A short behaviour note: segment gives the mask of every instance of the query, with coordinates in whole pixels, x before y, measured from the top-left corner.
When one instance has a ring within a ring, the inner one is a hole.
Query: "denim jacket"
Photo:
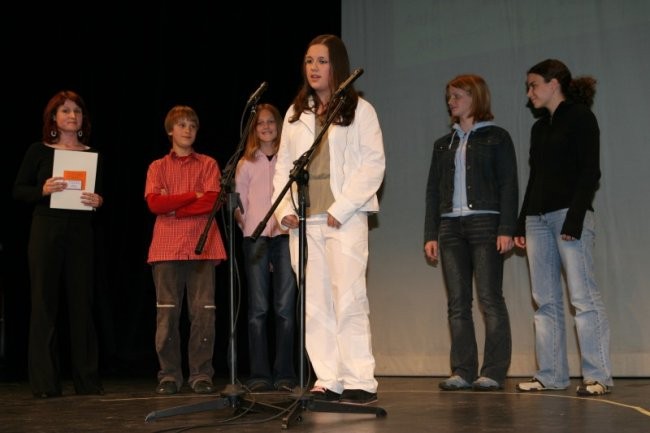
[[[470,131],[466,151],[466,190],[468,207],[473,210],[499,211],[500,220],[497,235],[513,236],[516,228],[518,205],[518,187],[516,157],[512,140],[508,132],[504,129],[494,125],[490,125]],[[424,236],[424,242],[433,240],[437,241],[441,215],[453,211],[453,200],[455,165],[455,155],[461,140],[458,135],[451,132],[435,141],[427,184]]]

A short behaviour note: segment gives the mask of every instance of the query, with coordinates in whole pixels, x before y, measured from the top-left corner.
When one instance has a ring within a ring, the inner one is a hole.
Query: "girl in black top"
[[[517,390],[525,392],[568,388],[570,383],[564,317],[562,274],[566,276],[569,298],[575,312],[575,324],[580,348],[583,383],[576,389],[579,395],[601,395],[609,392],[613,384],[609,351],[610,329],[603,301],[594,278],[593,251],[595,234],[592,202],[600,179],[599,156],[599,129],[597,121],[590,109],[595,92],[595,80],[590,77],[573,79],[568,68],[560,60],[548,59],[532,67],[527,74],[527,95],[534,109],[543,110],[543,114],[531,128],[530,174],[520,215],[515,243],[518,247],[526,249],[531,277],[532,295],[537,307],[535,314],[536,352],[538,369],[531,380],[517,385]]]

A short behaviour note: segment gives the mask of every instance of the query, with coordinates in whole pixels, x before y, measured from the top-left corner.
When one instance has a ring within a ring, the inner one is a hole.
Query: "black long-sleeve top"
[[[41,215],[56,215],[85,216],[89,218],[93,213],[81,210],[57,209],[50,208],[50,195],[44,196],[42,192],[43,186],[46,180],[52,176],[55,149],[46,145],[41,142],[34,142],[27,150],[17,174],[14,185],[13,192],[13,197],[18,200],[34,205],[34,213]],[[95,187],[95,192],[101,194],[102,187],[101,174],[101,164],[99,157]],[[97,152],[95,149],[91,148],[86,152]]]
[[[518,219],[517,236],[525,236],[525,216],[530,215],[537,215],[568,208],[568,212],[561,232],[577,239],[581,237],[584,217],[587,210],[593,210],[592,204],[601,174],[599,164],[599,127],[595,116],[586,105],[564,101],[556,109],[552,116],[550,114],[537,120],[531,129],[531,141],[529,158],[530,174],[521,210]]]

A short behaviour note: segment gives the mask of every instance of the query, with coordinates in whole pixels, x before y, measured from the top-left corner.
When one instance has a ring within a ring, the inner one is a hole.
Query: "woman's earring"
[[[58,134],[56,129],[52,129],[50,133],[51,137],[56,137],[57,135]]]
[[[83,137],[83,132],[82,130],[78,130],[77,134],[79,138]]]

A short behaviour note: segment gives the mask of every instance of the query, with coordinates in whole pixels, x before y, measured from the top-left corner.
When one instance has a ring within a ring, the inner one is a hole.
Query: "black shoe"
[[[105,393],[104,389],[100,387],[92,390],[85,390],[76,392],[77,395],[104,395]]]
[[[291,379],[280,379],[275,382],[274,386],[276,390],[281,391],[293,391],[296,386],[295,380]]]
[[[326,388],[319,386],[314,386],[310,391],[314,400],[327,401],[339,401],[341,397],[341,394],[332,391]]]
[[[59,397],[63,394],[62,393],[58,391],[54,392],[34,392],[33,394],[35,398],[39,398],[42,399]]]
[[[78,395],[102,395],[106,394],[101,384],[94,384],[96,385],[92,385],[84,387],[83,388],[79,387],[79,388],[75,387],[75,393]]]
[[[344,403],[348,403],[361,404],[363,405],[375,402],[377,401],[377,393],[372,393],[364,390],[358,389],[345,389],[341,395],[340,401]]]
[[[170,395],[175,394],[178,392],[178,388],[175,382],[173,381],[163,381],[158,384],[158,385],[155,391],[157,394],[164,395]]]
[[[253,378],[246,381],[245,387],[251,392],[266,392],[275,390],[273,386],[269,380],[258,378]]]
[[[209,381],[205,380],[199,380],[194,383],[193,387],[193,391],[198,394],[209,394],[214,393],[216,389],[215,388],[213,384]]]

